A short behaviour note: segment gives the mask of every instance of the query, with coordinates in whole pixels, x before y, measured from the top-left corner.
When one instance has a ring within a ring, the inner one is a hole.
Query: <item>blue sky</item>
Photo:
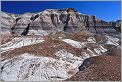
[[[6,12],[19,14],[22,13],[20,14],[27,12],[39,12],[46,9],[54,9],[69,8],[74,8],[81,13],[91,15],[96,15],[97,17],[106,21],[115,21],[119,19],[120,19],[121,15],[121,2],[119,1],[2,1],[1,4],[1,10]]]

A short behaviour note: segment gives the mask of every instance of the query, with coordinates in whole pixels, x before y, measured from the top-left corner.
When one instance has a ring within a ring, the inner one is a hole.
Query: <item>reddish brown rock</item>
[[[120,70],[121,63],[120,65],[121,61],[121,57],[117,56],[112,56],[102,55],[104,56],[99,56],[93,57],[86,59],[79,69],[79,70],[81,70],[70,78],[66,80],[69,81],[90,81],[88,80],[95,81],[120,81],[121,79],[121,70],[120,72],[121,68]]]

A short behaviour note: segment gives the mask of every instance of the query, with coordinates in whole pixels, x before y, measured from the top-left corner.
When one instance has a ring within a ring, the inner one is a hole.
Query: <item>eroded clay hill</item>
[[[75,81],[92,80],[120,80],[120,66],[121,46],[121,39],[120,37],[121,33],[120,29],[121,25],[120,26],[120,21],[112,22],[106,22],[97,18],[96,16],[91,16],[82,14],[72,8],[68,8],[66,9],[47,9],[41,12],[35,13],[13,14],[2,12],[1,23],[1,76],[1,80],[6,81],[38,81],[71,80]]]

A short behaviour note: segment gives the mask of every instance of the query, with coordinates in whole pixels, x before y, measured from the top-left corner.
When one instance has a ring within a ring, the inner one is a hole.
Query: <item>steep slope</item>
[[[2,21],[5,20],[5,22],[2,22],[2,26],[6,27],[8,26],[10,31],[14,34],[19,35],[26,35],[28,34],[30,30],[35,30],[33,31],[34,33],[32,34],[35,34],[41,30],[43,30],[49,33],[60,31],[70,32],[70,33],[82,31],[89,31],[93,33],[104,34],[118,34],[120,32],[120,27],[121,25],[116,22],[106,22],[100,19],[99,19],[95,16],[85,15],[78,12],[74,9],[72,8],[69,8],[65,9],[47,9],[41,12],[37,13],[29,13],[21,14],[15,17],[14,13],[13,16],[8,16],[5,12],[2,17]],[[6,21],[10,21],[11,18],[11,22],[8,22]],[[8,17],[7,18],[7,19],[4,18]],[[118,30],[119,32],[117,32]]]
[[[67,79],[67,81],[90,81],[88,80],[93,81],[119,81],[121,80],[120,76],[121,78],[121,72],[119,71],[121,71],[120,67],[121,69],[121,65],[120,62],[121,64],[120,56],[113,56],[101,55],[103,56],[98,56],[89,58],[85,60],[81,66],[79,68],[79,72],[72,76],[71,78]]]

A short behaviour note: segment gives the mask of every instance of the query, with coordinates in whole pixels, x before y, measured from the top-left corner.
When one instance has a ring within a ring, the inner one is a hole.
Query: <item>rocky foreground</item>
[[[121,76],[120,72],[121,52],[121,41],[120,34],[121,31],[119,22],[118,22],[110,27],[102,27],[104,26],[98,27],[97,25],[98,23],[103,24],[105,24],[105,22],[93,16],[87,16],[78,12],[73,9],[69,8],[70,9],[61,9],[57,10],[53,9],[48,9],[42,12],[36,13],[27,13],[20,15],[18,15],[7,13],[2,12],[2,26],[1,31],[2,29],[1,40],[1,80],[8,81],[46,81],[63,80],[70,81],[68,80],[78,81],[99,80],[110,81],[108,80],[115,81],[119,81]],[[89,21],[93,22],[93,26],[88,23],[88,21]]]
[[[121,79],[121,64],[120,60],[121,62],[121,57],[117,55],[118,56],[106,55],[103,55],[99,56],[93,57],[86,59],[85,60],[81,66],[79,68],[79,72],[78,72],[74,75],[65,81],[120,81]]]

